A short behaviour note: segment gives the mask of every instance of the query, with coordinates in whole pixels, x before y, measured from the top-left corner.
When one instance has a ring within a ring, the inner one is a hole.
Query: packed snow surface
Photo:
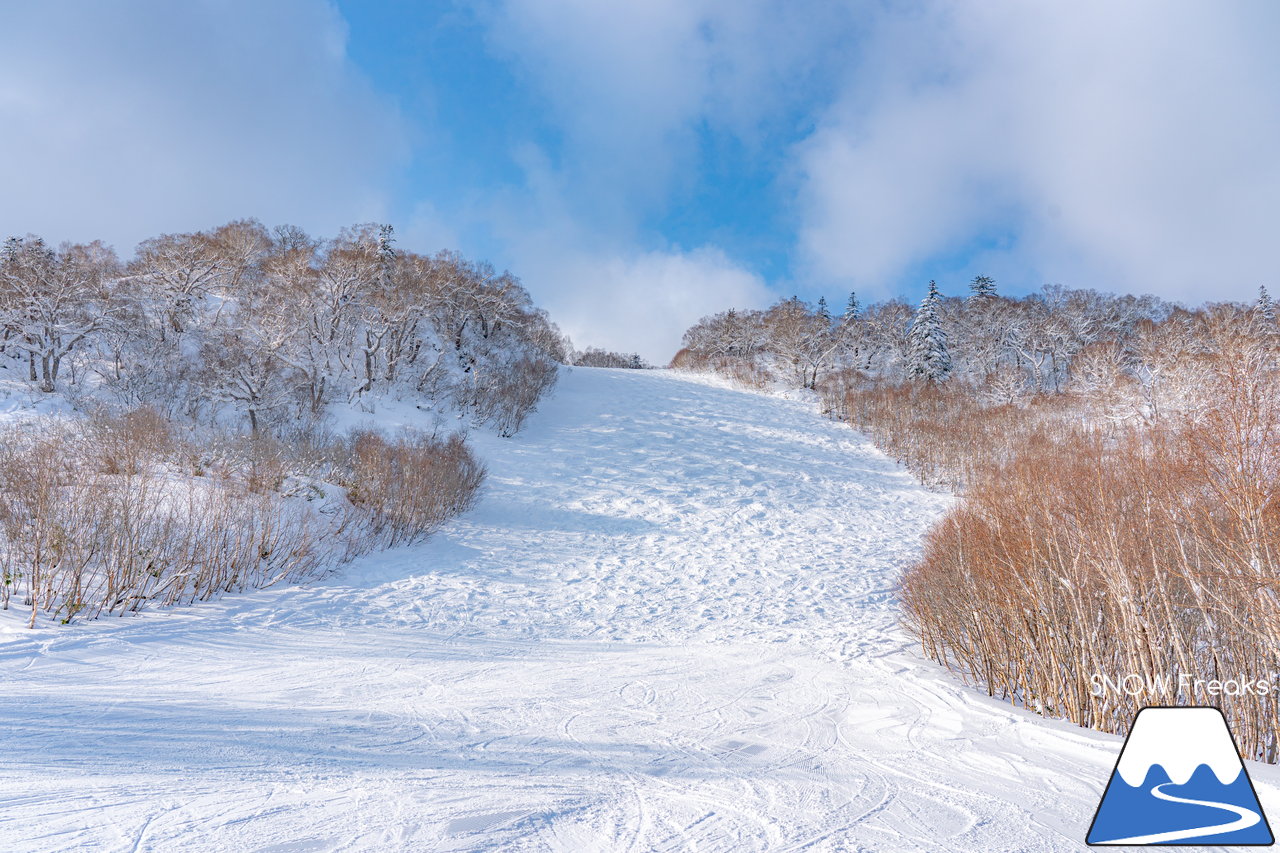
[[[0,850],[237,851],[551,850],[556,851],[1079,851],[1121,739],[1043,720],[986,697],[924,660],[896,622],[893,586],[949,499],[926,492],[851,430],[820,418],[811,404],[745,393],[668,372],[575,369],[516,439],[479,438],[492,474],[482,504],[422,546],[370,556],[320,583],[227,598],[210,604],[62,628],[19,629],[20,613],[5,620],[0,701]],[[1276,800],[1274,773],[1254,771],[1264,807]]]

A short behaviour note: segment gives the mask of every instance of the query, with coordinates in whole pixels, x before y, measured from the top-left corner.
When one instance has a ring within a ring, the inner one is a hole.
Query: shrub
[[[52,429],[43,436],[7,435],[0,463],[0,555],[5,577],[4,607],[15,593],[31,608],[31,626],[41,612],[63,621],[137,610],[146,603],[176,604],[206,599],[222,592],[260,587],[311,576],[333,564],[328,539],[351,533],[347,524],[319,518],[312,510],[275,494],[254,494],[233,481],[181,477],[148,469],[159,460],[140,454],[131,467],[111,472],[79,452],[89,436],[102,435],[102,423],[74,424]]]
[[[1048,714],[1107,731],[1122,732],[1143,701],[1113,692],[1095,696],[1091,675],[1169,678],[1164,704],[1219,704],[1228,716],[1245,757],[1277,761],[1278,695],[1214,695],[1194,684],[1232,677],[1273,682],[1280,670],[1280,389],[1273,362],[1228,346],[1216,357],[1211,408],[1190,418],[1105,435],[1080,431],[1047,439],[1031,432],[1008,458],[974,469],[974,479],[961,505],[928,535],[924,558],[903,577],[902,597],[906,618],[927,654],[977,680],[990,692]]]
[[[669,366],[673,369],[695,372],[714,373],[723,377],[740,387],[751,390],[764,390],[769,386],[771,379],[767,372],[752,361],[729,356],[707,356],[695,350],[685,348],[677,352]]]
[[[422,540],[437,530],[444,521],[473,507],[478,498],[485,473],[484,468],[457,434],[443,440],[411,433],[391,440],[373,432],[360,432],[351,437],[346,483],[349,498],[353,504],[367,509],[371,514],[373,528],[389,546]]]
[[[870,437],[880,448],[929,486],[957,490],[985,475],[992,465],[1010,460],[1029,444],[1064,442],[1078,435],[1098,433],[1116,434],[1123,429],[1122,425],[1085,420],[1083,402],[1066,394],[1038,394],[1016,403],[991,404],[982,401],[971,387],[962,385],[946,386],[920,382],[888,383],[854,379],[841,382],[823,396],[844,390],[844,401],[833,412]]]
[[[103,409],[96,410],[89,418],[88,427],[82,434],[85,439],[83,451],[96,459],[97,467],[101,473],[134,475],[142,473],[144,461],[171,454],[176,445],[173,429],[168,419],[153,408],[144,406],[116,416]]]
[[[514,436],[535,410],[539,400],[555,383],[558,376],[558,366],[545,358],[523,357],[501,371],[491,373],[482,379],[476,376],[471,384],[463,387],[464,395],[458,402],[460,408],[470,408],[479,423],[492,425],[502,437]]]
[[[186,440],[151,409],[114,416],[101,411],[86,420],[49,422],[41,433],[15,426],[0,435],[0,603],[7,610],[15,599],[30,608],[30,626],[43,614],[63,622],[135,611],[150,604],[171,605],[209,599],[221,594],[313,578],[372,548],[422,540],[449,518],[474,505],[485,471],[458,435],[443,439],[407,433],[393,440],[363,432],[343,441],[317,433],[292,435],[287,442],[267,436],[200,435],[200,442]],[[347,486],[350,500],[325,485],[325,480]]]

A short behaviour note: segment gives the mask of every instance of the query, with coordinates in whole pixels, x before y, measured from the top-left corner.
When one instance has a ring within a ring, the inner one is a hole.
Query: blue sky
[[[1005,292],[1021,293],[1045,283],[1153,293],[1185,301],[1250,297],[1261,283],[1274,286],[1274,225],[1280,210],[1280,64],[1273,59],[1280,5],[1264,2],[862,2],[706,0],[485,0],[471,3],[275,0],[271,3],[35,0],[7,5],[0,51],[0,162],[9,163],[0,230],[63,239],[107,238],[127,255],[138,240],[160,232],[198,229],[248,215],[329,235],[344,223],[392,221],[406,249],[456,248],[514,271],[575,341],[669,358],[687,324],[723,307],[762,305],[791,293],[839,304],[851,288],[868,298],[919,297],[931,277],[952,293],[978,272],[994,275]]]
[[[497,8],[446,3],[338,3],[348,28],[350,59],[370,77],[378,89],[393,96],[411,122],[416,141],[406,189],[393,215],[399,222],[412,222],[415,205],[425,199],[448,216],[443,228],[487,256],[502,256],[503,241],[460,211],[458,202],[480,194],[521,193],[531,157],[543,167],[575,177],[574,160],[583,157],[583,142],[557,113],[556,99],[516,56],[508,42],[494,31]],[[784,286],[793,281],[790,253],[794,240],[795,216],[788,204],[790,178],[784,152],[813,130],[812,106],[830,93],[822,81],[807,80],[775,114],[760,115],[761,126],[746,134],[718,125],[712,116],[694,115],[672,135],[684,137],[662,151],[624,150],[621,157],[638,155],[640,163],[618,160],[620,170],[645,169],[649,160],[676,157],[678,172],[654,192],[618,198],[608,187],[571,189],[563,201],[583,218],[600,218],[646,250],[715,245],[769,282]],[[604,146],[589,158],[611,159],[616,152]],[[593,106],[605,114],[610,108],[606,97]],[[624,128],[628,118],[616,116]]]

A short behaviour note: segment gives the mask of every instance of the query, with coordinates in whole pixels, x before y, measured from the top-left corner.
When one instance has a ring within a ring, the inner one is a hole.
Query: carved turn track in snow
[[[0,694],[0,850],[495,850],[632,851],[1079,850],[1120,740],[1040,720],[969,690],[921,659],[895,622],[893,585],[947,499],[926,493],[849,429],[823,420],[805,404],[737,392],[665,372],[578,370],[569,373],[524,434],[512,440],[480,439],[492,473],[482,505],[421,547],[372,556],[310,587],[266,591],[197,607],[56,630],[9,630],[0,651],[6,687]]]

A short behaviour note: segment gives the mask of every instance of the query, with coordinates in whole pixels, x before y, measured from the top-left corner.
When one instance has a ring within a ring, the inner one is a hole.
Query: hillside
[[[21,629],[18,614],[4,615],[1,651],[7,676],[0,707],[6,761],[0,767],[0,848],[7,850],[862,850],[1078,850],[1116,756],[1120,739],[1041,719],[986,698],[923,659],[896,623],[893,585],[950,499],[924,490],[854,432],[820,417],[806,404],[730,390],[669,371],[570,370],[517,437],[474,437],[491,473],[483,500],[425,544],[362,557],[323,581],[65,628]],[[1264,806],[1280,811],[1280,773],[1250,765]]]

